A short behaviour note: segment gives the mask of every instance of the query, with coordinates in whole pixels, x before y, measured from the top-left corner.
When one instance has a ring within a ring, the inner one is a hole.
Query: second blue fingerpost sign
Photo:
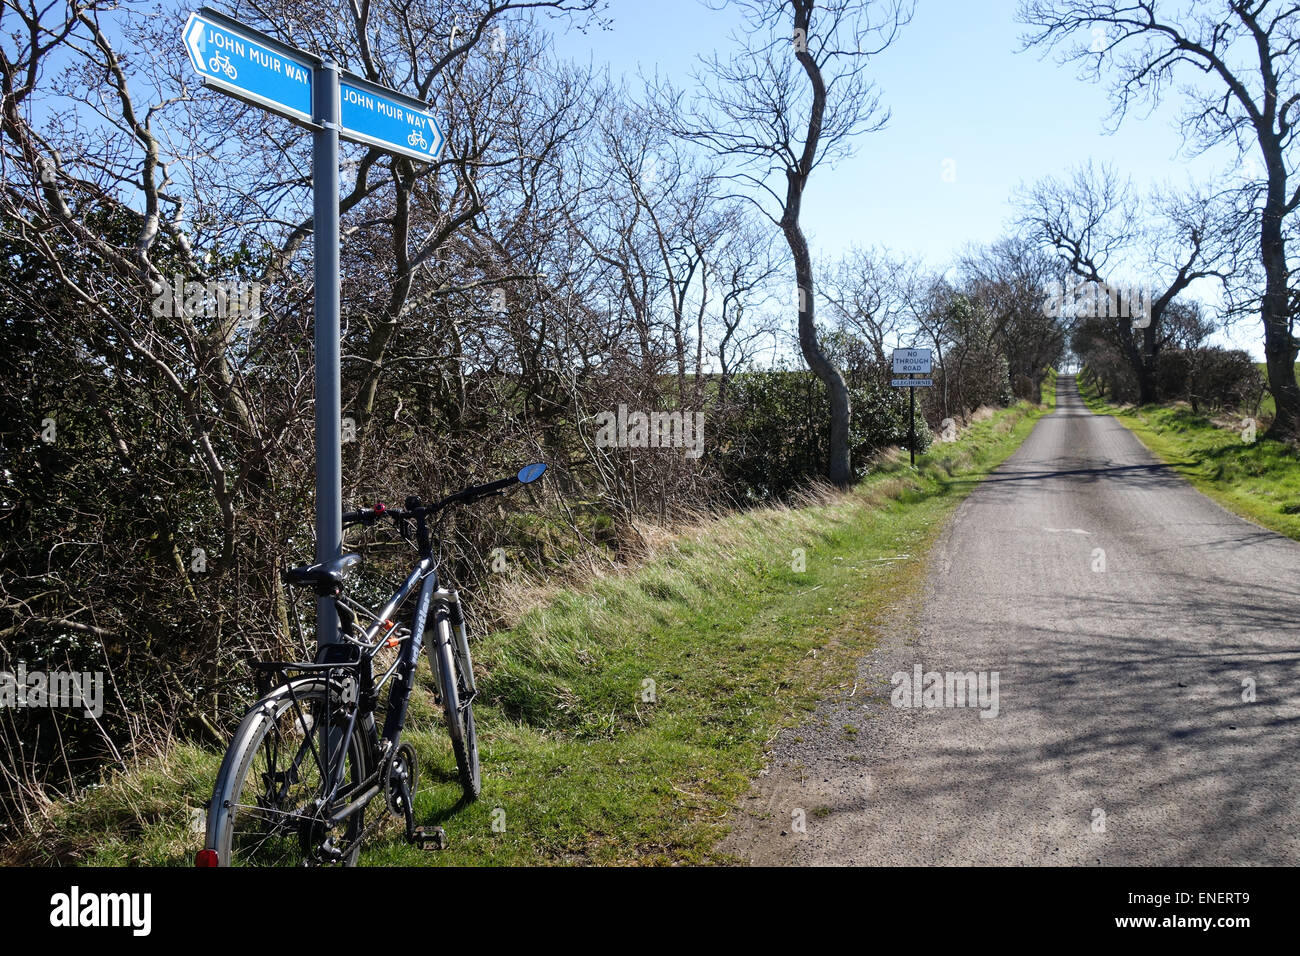
[[[421,161],[432,161],[440,155],[444,140],[442,132],[434,117],[422,103],[344,72],[340,77],[340,135],[347,139],[371,145]]]
[[[315,491],[316,561],[331,560],[341,554],[342,542],[339,239],[339,137],[427,163],[439,158],[445,140],[438,123],[424,102],[344,71],[333,62],[282,43],[215,10],[206,7],[190,16],[182,32],[183,44],[205,85],[283,116],[313,131],[314,341],[315,373]],[[337,617],[332,599],[320,598],[317,605],[317,643],[328,644],[338,641]]]

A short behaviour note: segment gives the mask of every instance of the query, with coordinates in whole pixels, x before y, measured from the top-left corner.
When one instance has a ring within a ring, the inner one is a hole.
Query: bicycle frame
[[[380,793],[388,755],[396,752],[403,731],[424,634],[431,609],[436,622],[444,614],[466,656],[468,645],[464,616],[457,590],[441,588],[426,528],[420,527],[422,557],[407,578],[362,633],[363,637],[320,647],[316,661],[309,669],[300,665],[294,669],[326,670],[326,679],[333,683],[333,670],[356,671],[360,685],[356,701],[344,701],[350,705],[349,721],[340,740],[350,740],[358,715],[373,708],[385,683],[394,678],[383,729],[376,741],[366,741],[373,750],[375,769],[356,786],[362,793],[327,819],[331,826],[340,824]],[[411,618],[410,635],[393,663],[376,684],[369,666],[375,652],[382,646],[381,633],[418,587],[419,593]],[[322,803],[327,805],[334,801],[343,787],[347,755],[327,753],[330,781]],[[327,659],[340,647],[360,647],[358,661],[331,662]],[[342,621],[354,617],[354,608],[339,594],[333,597]],[[476,690],[471,670],[464,677],[471,694]],[[329,717],[326,713],[324,741],[331,741]]]

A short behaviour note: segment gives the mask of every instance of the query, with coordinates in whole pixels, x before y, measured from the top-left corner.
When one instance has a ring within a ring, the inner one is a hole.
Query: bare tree
[[[1075,170],[1066,182],[1047,176],[1021,197],[1022,223],[1032,230],[1034,237],[1054,249],[1070,274],[1085,283],[1084,317],[1103,317],[1110,336],[1132,366],[1142,404],[1158,400],[1156,371],[1160,351],[1171,341],[1163,317],[1172,302],[1199,279],[1214,279],[1225,285],[1236,266],[1238,223],[1232,205],[1213,193],[1166,191],[1141,200],[1111,167],[1087,164]],[[1058,308],[1068,313],[1072,304],[1060,300]],[[1070,290],[1062,289],[1061,300],[1071,300]]]
[[[730,178],[748,187],[747,193],[782,232],[793,259],[798,297],[798,340],[805,361],[828,391],[831,411],[828,477],[842,487],[853,479],[849,442],[851,404],[844,378],[819,344],[815,316],[814,265],[801,222],[803,198],[816,166],[849,154],[858,135],[882,128],[889,117],[866,70],[871,57],[888,47],[912,14],[909,0],[828,0],[734,0],[746,23],[745,36],[735,38],[739,49],[724,59],[715,54],[696,76],[698,90],[688,104],[683,94],[664,85],[659,91],[661,122],[675,133],[712,151],[731,163]]]
[[[1064,280],[1065,272],[1060,263],[1031,237],[1016,237],[1000,240],[986,247],[968,250],[961,258],[959,265],[963,285],[971,295],[994,319],[993,335],[1007,360],[1013,394],[1037,403],[1046,370],[1063,358],[1068,336],[1067,318],[1044,308],[1044,292]]]
[[[1258,255],[1264,275],[1264,288],[1259,300],[1269,384],[1278,409],[1269,436],[1293,438],[1300,436],[1300,389],[1294,371],[1298,348],[1287,245],[1288,225],[1300,203],[1300,185],[1294,181],[1292,151],[1300,92],[1297,58],[1300,53],[1300,6],[1268,0],[1195,0],[1172,9],[1153,0],[1107,3],[1094,0],[1027,0],[1020,7],[1019,18],[1032,29],[1025,46],[1061,47],[1064,60],[1079,63],[1088,76],[1099,79],[1107,69],[1113,72],[1114,119],[1121,121],[1133,105],[1145,100],[1154,104],[1177,78],[1190,74],[1198,81],[1178,88],[1188,101],[1182,124],[1184,134],[1199,151],[1224,142],[1232,144],[1243,158],[1258,148],[1264,171],[1252,184],[1257,203]]]
[[[774,248],[773,234],[745,213],[741,206],[732,211],[732,224],[727,242],[714,262],[715,284],[721,291],[718,302],[717,337],[714,351],[719,375],[719,401],[725,403],[728,384],[737,371],[748,364],[759,341],[771,337],[775,330],[764,319],[762,308],[769,297],[769,291],[782,266]]]
[[[887,351],[902,341],[914,319],[914,308],[924,285],[917,262],[884,250],[853,248],[823,274],[817,291],[828,307],[830,315],[869,344],[876,364],[884,368],[888,359]]]

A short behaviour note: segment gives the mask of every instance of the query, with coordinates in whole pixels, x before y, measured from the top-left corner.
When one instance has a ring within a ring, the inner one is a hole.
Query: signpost
[[[892,359],[892,370],[895,375],[929,375],[932,371],[931,349],[894,349]],[[933,380],[929,378],[896,378],[891,379],[891,387],[906,387],[909,391],[909,458],[911,465],[915,465],[915,388],[920,387],[933,387]]]
[[[424,102],[325,63],[320,57],[285,45],[220,13],[207,8],[190,16],[183,32],[186,49],[204,83],[239,99],[280,114],[315,131],[325,122],[317,117],[328,116],[342,138],[426,162],[438,159],[445,141],[438,122]],[[315,110],[312,96],[322,68],[332,75],[322,78],[326,84],[337,83],[337,101],[326,115]]]
[[[202,13],[191,14],[183,31],[185,46],[193,65],[206,85],[309,126],[314,124],[312,93],[314,74],[321,64],[319,58],[289,47],[205,8]]]
[[[427,163],[439,158],[446,138],[425,103],[340,69],[333,62],[286,45],[219,12],[206,7],[190,16],[181,35],[193,65],[207,86],[283,116],[313,131],[314,340],[316,477],[315,488],[316,562],[331,560],[341,554],[342,542],[339,233],[339,137]],[[338,640],[337,618],[332,600],[320,597],[317,604],[317,640],[322,646]]]

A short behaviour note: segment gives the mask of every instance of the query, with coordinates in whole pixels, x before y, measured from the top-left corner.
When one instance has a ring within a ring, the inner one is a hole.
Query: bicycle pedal
[[[436,851],[447,849],[448,843],[445,831],[441,826],[437,826],[428,831],[422,826],[416,828],[410,842],[423,849]]]

